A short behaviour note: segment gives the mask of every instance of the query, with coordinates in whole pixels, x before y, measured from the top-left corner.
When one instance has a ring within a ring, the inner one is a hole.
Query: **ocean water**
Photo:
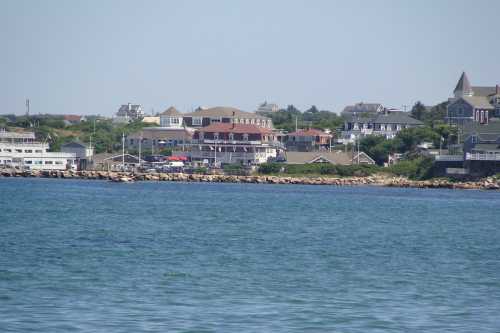
[[[353,187],[234,184],[163,183],[147,182],[120,184],[98,181],[35,179],[0,179],[0,332],[484,332],[500,332],[500,192]]]

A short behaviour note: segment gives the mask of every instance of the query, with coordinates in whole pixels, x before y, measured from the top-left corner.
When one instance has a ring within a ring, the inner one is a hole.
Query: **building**
[[[134,171],[146,162],[146,161],[136,156],[129,154],[118,154],[118,155],[106,153],[102,153],[95,156],[95,163],[96,169],[100,170],[111,171]]]
[[[279,108],[277,104],[271,103],[267,103],[267,101],[264,101],[263,103],[259,105],[256,111],[257,114],[262,114],[278,112],[279,110]]]
[[[14,132],[0,131],[0,166],[4,167],[15,168],[26,170],[64,170],[76,168],[76,155],[72,153],[58,152],[49,152],[49,144],[44,142],[36,142],[34,132],[26,132],[20,133]]]
[[[498,84],[495,86],[472,86],[465,72],[463,72],[453,92],[455,97],[449,99],[449,103],[447,109],[447,121],[451,124],[463,126],[471,122],[486,124],[494,117],[500,118],[500,88]]]
[[[354,114],[372,114],[383,113],[385,109],[380,103],[365,103],[361,102],[353,105],[346,106],[341,113],[342,116],[350,116]]]
[[[67,153],[74,154],[76,159],[76,165],[78,170],[85,170],[92,167],[93,157],[94,153],[94,149],[88,145],[84,143],[78,141],[74,141],[61,145],[61,152]]]
[[[388,139],[394,138],[401,130],[409,128],[419,127],[424,125],[424,123],[411,117],[405,112],[384,112],[386,113],[370,114],[353,114],[349,116],[344,116],[345,120],[342,133],[337,142],[346,144],[355,142],[358,139],[370,135],[376,135],[383,136]]]
[[[141,120],[144,116],[144,113],[141,105],[128,103],[128,104],[121,105],[114,118],[113,119],[114,122],[119,123],[126,123],[137,120]]]
[[[171,106],[166,110],[159,115],[160,119],[160,127],[171,128],[183,128],[183,117],[182,115],[175,107]]]
[[[287,150],[295,151],[299,151],[306,152],[304,151],[327,150],[331,145],[332,135],[317,129],[309,129],[305,130],[298,130],[294,132],[287,134],[285,141]]]
[[[238,109],[230,107],[214,107],[209,109],[198,108],[197,111],[183,114],[183,119],[185,127],[190,127],[199,128],[218,123],[226,123],[244,124],[255,125],[259,127],[271,129],[273,128],[272,120],[267,117],[253,113],[242,111]]]
[[[71,125],[80,123],[85,118],[80,115],[63,115],[63,120],[66,126],[67,125]]]
[[[152,154],[168,147],[174,147],[183,146],[189,143],[193,137],[194,130],[190,128],[154,127],[146,127],[139,131],[128,135],[126,139],[126,143],[129,150],[139,150],[140,147],[143,150],[151,150]]]
[[[369,157],[366,153],[362,152],[351,154],[353,153],[338,151],[307,152],[301,152],[287,151],[285,155],[287,164],[299,164],[322,163],[328,163],[338,165],[367,164],[374,165],[375,161]]]
[[[197,130],[192,141],[190,155],[192,161],[197,161],[206,164],[215,165],[236,163],[246,165],[254,165],[266,162],[277,157],[278,151],[284,148],[275,138],[274,134],[270,129],[258,126],[254,124],[228,123],[215,123]]]

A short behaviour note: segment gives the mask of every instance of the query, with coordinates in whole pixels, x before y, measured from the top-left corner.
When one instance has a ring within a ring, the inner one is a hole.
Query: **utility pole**
[[[30,111],[30,100],[28,99],[26,99],[26,116],[29,117]]]
[[[141,151],[142,145],[143,133],[141,130],[141,134],[139,140],[139,155],[138,153],[139,157],[138,155],[139,159],[139,167],[141,167]]]
[[[125,156],[124,158],[125,152],[125,136],[123,131],[122,133],[122,170],[125,171]]]
[[[295,130],[297,133],[298,127],[298,116],[296,116],[295,119]]]

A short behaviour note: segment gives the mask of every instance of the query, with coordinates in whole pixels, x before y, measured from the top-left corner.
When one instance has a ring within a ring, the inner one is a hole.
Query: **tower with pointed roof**
[[[455,99],[456,98],[460,98],[466,96],[473,96],[473,92],[472,87],[467,76],[465,72],[463,72],[454,90]]]

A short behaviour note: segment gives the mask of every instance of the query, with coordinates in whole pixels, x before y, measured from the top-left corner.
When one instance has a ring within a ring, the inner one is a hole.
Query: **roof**
[[[407,113],[403,112],[393,112],[391,113],[385,114],[381,114],[377,115],[375,119],[373,119],[372,123],[389,124],[402,124],[419,125],[423,125],[423,122],[409,116]]]
[[[347,165],[351,164],[352,154],[341,151],[335,151],[331,152],[327,151],[321,152],[299,152],[287,151],[286,154],[287,164],[304,164],[318,162],[321,160],[334,164]]]
[[[197,111],[192,112],[183,114],[184,117],[232,117],[233,115],[242,118],[250,118],[269,119],[269,118],[253,113],[243,111],[233,107],[223,107],[219,106],[215,107],[206,109],[201,109]]]
[[[132,133],[127,136],[128,139],[139,139],[141,138],[150,140],[153,139],[161,139],[165,140],[174,139],[191,139],[193,134],[191,129],[179,128],[155,127],[145,127],[140,131]]]
[[[33,132],[18,132],[4,131],[0,131],[0,138],[17,139],[35,139],[35,133]]]
[[[174,107],[172,106],[170,107],[163,112],[159,114],[161,115],[170,116],[179,116],[182,114]]]
[[[494,108],[490,103],[488,98],[484,96],[465,96],[460,99],[462,99],[472,106],[472,107],[482,109],[494,109]]]
[[[61,145],[61,147],[78,148],[87,148],[87,146],[86,144],[79,141],[73,141]]]
[[[201,132],[225,133],[232,133],[253,134],[270,134],[273,132],[269,129],[260,127],[256,125],[251,124],[223,123],[214,123],[210,125],[199,129],[198,131]]]
[[[474,96],[488,96],[495,95],[496,93],[496,86],[473,86],[472,89]]]
[[[298,130],[298,131],[287,134],[287,136],[324,136],[331,137],[331,135],[324,132],[320,130],[316,129],[308,129],[306,130]]]
[[[102,153],[104,154],[99,154],[94,156],[94,159],[95,163],[120,163],[122,162],[122,158],[124,157],[125,163],[139,163],[139,158],[136,156],[129,154],[124,154],[124,156],[121,154],[118,155],[114,154]],[[141,159],[142,162],[146,162],[145,161]]]
[[[473,134],[479,136],[482,141],[496,141],[500,136],[500,121],[491,119],[488,124],[481,124],[476,122],[472,122],[465,125],[463,129],[463,138],[466,138]]]
[[[65,115],[64,114],[63,119],[70,122],[76,122],[81,121],[82,117],[81,115]]]
[[[459,91],[461,91],[465,93],[469,93],[472,92],[472,89],[469,81],[467,76],[465,72],[463,72],[454,90],[454,92]]]
[[[377,112],[381,107],[382,109],[382,104],[378,103],[365,103],[361,102],[354,105],[346,106],[342,112],[344,113],[357,112],[361,113],[368,112]]]

